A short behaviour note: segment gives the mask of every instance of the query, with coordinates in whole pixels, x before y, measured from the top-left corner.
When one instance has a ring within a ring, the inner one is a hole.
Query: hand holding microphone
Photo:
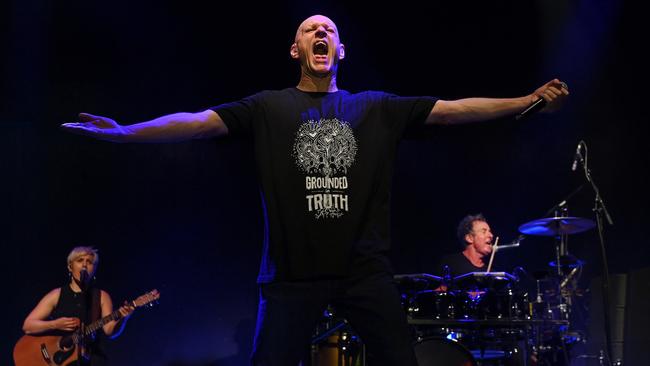
[[[547,111],[553,111],[559,108],[562,100],[569,95],[568,84],[557,79],[554,79],[538,89],[533,93],[539,98],[533,102],[523,111],[515,117],[518,120],[538,112],[546,107]]]

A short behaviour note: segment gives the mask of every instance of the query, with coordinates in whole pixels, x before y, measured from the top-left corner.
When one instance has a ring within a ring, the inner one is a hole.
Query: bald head
[[[296,32],[295,38],[295,42],[297,42],[300,36],[309,29],[315,26],[322,24],[332,28],[335,32],[338,37],[338,30],[336,25],[331,19],[326,16],[316,14],[318,15],[313,15],[304,20],[299,26]]]

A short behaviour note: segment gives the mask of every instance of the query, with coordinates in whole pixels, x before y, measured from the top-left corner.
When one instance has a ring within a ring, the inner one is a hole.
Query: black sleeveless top
[[[90,288],[84,293],[80,293],[74,292],[68,283],[61,287],[59,299],[54,309],[50,315],[50,319],[56,319],[62,317],[75,317],[80,319],[82,323],[87,325],[101,317],[101,290],[96,288]],[[91,354],[90,364],[85,362],[83,365],[102,366],[107,364],[103,344],[103,334],[97,334],[94,340],[87,340],[87,347]],[[68,334],[69,332],[57,331],[58,335]],[[97,333],[103,333],[101,327]]]

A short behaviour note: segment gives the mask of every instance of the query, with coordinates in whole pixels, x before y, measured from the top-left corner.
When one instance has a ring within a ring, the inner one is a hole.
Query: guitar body
[[[77,356],[76,347],[65,348],[60,346],[60,342],[63,336],[46,336],[48,335],[38,336],[24,335],[19,339],[14,348],[13,354],[15,366],[66,366],[75,363]]]

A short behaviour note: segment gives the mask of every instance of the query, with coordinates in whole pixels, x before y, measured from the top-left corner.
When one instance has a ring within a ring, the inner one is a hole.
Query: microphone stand
[[[88,356],[86,353],[86,346],[87,338],[85,334],[86,329],[84,322],[91,319],[92,309],[91,310],[92,300],[92,291],[89,291],[90,287],[90,277],[85,269],[79,273],[79,280],[77,283],[81,291],[85,305],[85,310],[84,319],[81,319],[78,342],[76,350],[77,354],[77,363],[82,364],[86,364],[84,359]],[[92,361],[88,360],[88,366]]]
[[[581,185],[578,187],[568,195],[559,203],[557,204],[547,211],[543,217],[547,217],[552,214],[556,215],[557,211],[562,209],[567,206],[567,202],[584,187]]]
[[[612,350],[611,335],[610,312],[610,303],[609,288],[610,284],[608,264],[604,239],[604,234],[603,215],[611,227],[613,225],[613,221],[600,194],[599,190],[592,177],[588,165],[588,150],[585,142],[581,141],[584,147],[585,156],[579,155],[579,159],[584,171],[585,177],[591,185],[595,195],[594,206],[593,210],[595,214],[599,238],[601,252],[603,277],[602,278],[602,293],[603,309],[604,325],[607,359],[607,364],[612,366]]]
[[[79,318],[81,319],[80,326],[78,331],[79,336],[78,341],[76,346],[77,360],[77,364],[83,364],[83,349],[85,346],[85,328],[84,319]],[[77,283],[81,291],[81,295],[82,295],[85,303],[88,304],[88,294],[87,294],[84,275],[85,271],[81,271],[79,275],[79,280]]]

